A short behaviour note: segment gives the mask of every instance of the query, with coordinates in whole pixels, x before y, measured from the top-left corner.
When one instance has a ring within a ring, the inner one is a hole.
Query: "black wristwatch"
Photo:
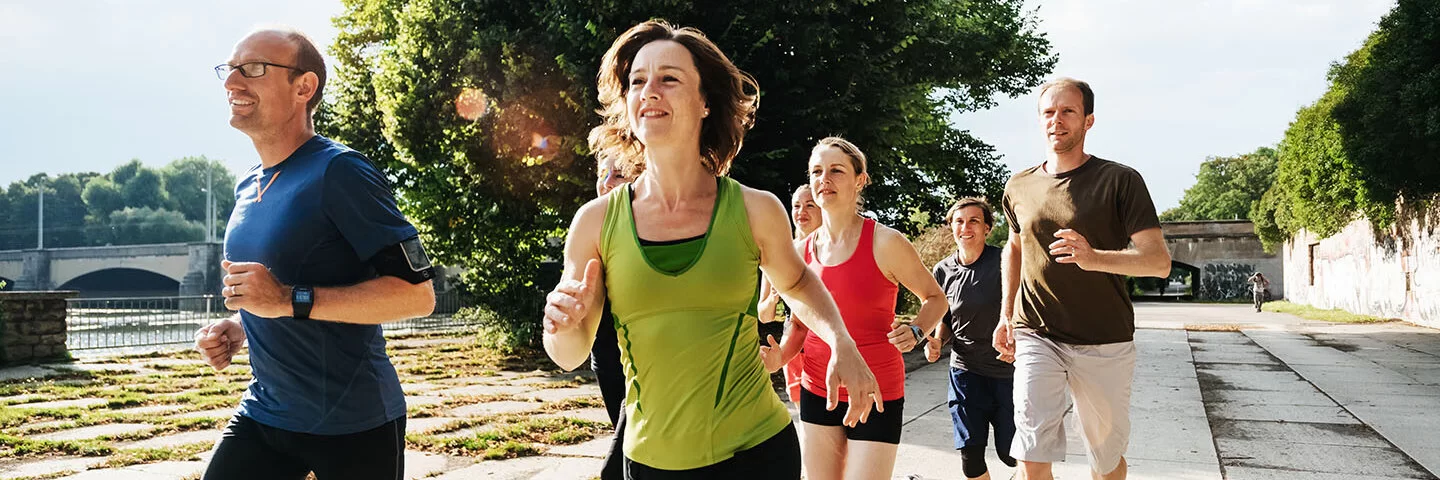
[[[304,320],[309,319],[314,302],[314,294],[313,287],[307,286],[294,286],[292,289],[292,303],[293,313],[292,318],[299,320]]]
[[[917,326],[912,324],[910,325],[916,341],[918,345],[918,343],[922,343],[925,336],[921,328]]]

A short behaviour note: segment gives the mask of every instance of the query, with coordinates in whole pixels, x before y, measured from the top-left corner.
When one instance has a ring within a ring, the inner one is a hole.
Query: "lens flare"
[[[483,92],[476,88],[466,87],[461,92],[455,101],[455,107],[458,115],[470,121],[474,121],[484,116],[488,110],[488,99]]]

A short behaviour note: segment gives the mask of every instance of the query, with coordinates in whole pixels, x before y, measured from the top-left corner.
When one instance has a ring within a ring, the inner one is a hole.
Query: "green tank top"
[[[627,387],[624,450],[627,457],[646,466],[668,470],[686,470],[716,464],[781,432],[791,421],[789,414],[775,393],[758,355],[757,317],[753,314],[758,295],[759,251],[751,235],[740,184],[726,177],[720,177],[715,207],[707,234],[687,249],[696,253],[686,262],[664,262],[681,268],[665,270],[642,249],[634,224],[629,187],[611,192],[599,249],[605,269],[607,293],[619,339]]]

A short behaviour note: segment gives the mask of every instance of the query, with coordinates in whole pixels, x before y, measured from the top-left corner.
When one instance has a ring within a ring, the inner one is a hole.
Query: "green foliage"
[[[112,244],[117,245],[163,243],[182,241],[200,241],[204,235],[204,229],[199,223],[186,220],[181,213],[163,209],[139,208],[129,207],[110,213],[105,224],[92,226],[88,232],[90,238],[100,244]]]
[[[1419,199],[1440,192],[1440,162],[1435,158],[1440,149],[1440,48],[1440,3],[1432,0],[1401,0],[1381,21],[1364,48],[1344,64],[1337,65],[1331,76],[1348,92],[1335,103],[1333,116],[1345,140],[1344,149],[1368,187],[1365,192],[1370,202],[1392,206],[1398,198]]]
[[[97,218],[105,217],[112,211],[123,209],[125,205],[124,196],[119,186],[107,178],[96,178],[87,184],[83,193],[83,200],[91,216]]]
[[[73,247],[85,245],[84,225],[87,209],[83,199],[83,183],[94,174],[62,174],[47,183],[45,198],[45,247]]]
[[[1000,248],[1004,248],[1008,241],[1010,233],[1010,227],[1003,213],[997,212],[995,215],[995,223],[989,235],[987,235],[986,244]]]
[[[164,188],[163,179],[158,172],[147,168],[142,168],[132,177],[122,184],[121,191],[127,207],[136,208],[145,208],[158,209],[167,207],[169,203],[168,195]]]
[[[1281,143],[1276,183],[1257,204],[1251,216],[1268,251],[1302,228],[1324,237],[1332,235],[1359,216],[1367,217],[1378,234],[1394,233],[1409,227],[1409,220],[1397,221],[1399,213],[1425,211],[1424,202],[1440,192],[1440,162],[1435,162],[1435,152],[1440,151],[1440,52],[1433,47],[1440,42],[1440,4],[1428,1],[1402,0],[1386,15],[1362,47],[1331,67],[1329,90],[1314,104],[1300,110]],[[1397,203],[1418,207],[1398,211]]]
[[[1353,313],[1340,309],[1321,309],[1309,305],[1299,304],[1283,301],[1273,301],[1265,303],[1262,307],[1262,311],[1292,314],[1306,319],[1342,323],[1379,323],[1400,320]]]
[[[171,243],[203,240],[204,236],[206,170],[210,169],[215,190],[217,224],[221,228],[233,207],[235,178],[221,163],[201,157],[187,157],[175,161],[160,170],[146,168],[138,159],[122,164],[106,175],[90,172],[61,174],[53,177],[41,173],[0,191],[0,250],[35,248],[40,187],[45,191],[45,247],[50,248],[116,244]],[[127,237],[130,232],[141,236]]]
[[[1368,60],[1370,50],[1375,45],[1373,36],[1365,46],[1347,56],[1344,62],[1333,65],[1330,72],[1330,87],[1315,103],[1300,109],[1280,144],[1275,184],[1266,192],[1252,211],[1251,217],[1267,251],[1273,251],[1279,244],[1302,228],[1324,237],[1334,234],[1361,214],[1367,214],[1372,221],[1383,222],[1393,214],[1393,209],[1385,204],[1375,202],[1370,192],[1373,186],[1347,152],[1346,143],[1351,140],[1344,136],[1334,116],[1334,108],[1351,92],[1346,84],[1337,80],[1344,70],[1356,68]]]
[[[1232,157],[1211,157],[1202,163],[1194,185],[1187,189],[1178,206],[1163,213],[1160,217],[1163,221],[1223,220],[1247,218],[1254,203],[1259,201],[1274,181],[1278,156],[1276,149],[1261,146],[1254,152]]]
[[[223,229],[235,203],[234,188],[237,180],[222,163],[201,156],[177,159],[160,170],[169,201],[169,209],[182,213],[187,220],[199,222],[203,226],[212,224]],[[206,220],[207,191],[207,172],[209,185],[214,190],[215,218]]]
[[[558,0],[540,3],[509,0],[346,0],[346,13],[335,20],[340,33],[332,52],[338,60],[335,100],[324,107],[317,121],[320,131],[366,153],[395,178],[405,213],[416,220],[439,262],[469,267],[465,282],[483,305],[518,325],[532,323],[552,280],[541,280],[540,263],[560,257],[560,241],[573,213],[591,194],[594,167],[584,140],[590,128],[598,123],[595,78],[601,55],[622,31],[653,16],[705,31],[739,66],[758,78],[762,99],[757,122],[731,172],[737,180],[783,197],[801,180],[812,142],[831,133],[845,136],[866,150],[875,182],[866,193],[881,221],[911,233],[919,232],[910,212],[942,213],[951,197],[980,193],[998,199],[1005,173],[992,147],[946,123],[949,113],[989,107],[994,96],[1026,94],[1056,63],[1046,39],[1035,31],[1034,13],[1021,12],[1021,0],[876,2],[866,1],[762,1],[710,2]],[[456,102],[464,97],[484,106],[485,114],[472,121],[456,113]]]

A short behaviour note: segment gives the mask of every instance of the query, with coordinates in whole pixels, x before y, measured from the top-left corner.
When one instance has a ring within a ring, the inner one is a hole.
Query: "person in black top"
[[[623,455],[624,419],[623,410],[626,392],[617,335],[608,300],[604,304],[601,320],[591,352],[591,369],[596,375],[608,416],[616,430],[615,436],[602,468],[600,480],[623,480]],[[616,166],[613,159],[600,158],[597,167],[597,196],[603,196],[613,189],[630,181]]]
[[[1011,395],[1014,375],[1013,356],[1002,356],[992,345],[991,337],[1000,316],[1001,292],[1000,249],[984,243],[993,226],[994,217],[991,207],[981,198],[969,197],[961,199],[949,209],[946,218],[957,246],[956,252],[937,263],[933,273],[949,300],[949,308],[939,326],[940,337],[931,337],[926,348],[927,358],[932,362],[939,359],[945,342],[951,345],[950,385],[948,402],[955,428],[955,448],[961,451],[962,469],[967,479],[990,479],[984,456],[989,428],[993,426],[997,454],[1010,468],[1016,465],[1009,451],[1015,428]]]

